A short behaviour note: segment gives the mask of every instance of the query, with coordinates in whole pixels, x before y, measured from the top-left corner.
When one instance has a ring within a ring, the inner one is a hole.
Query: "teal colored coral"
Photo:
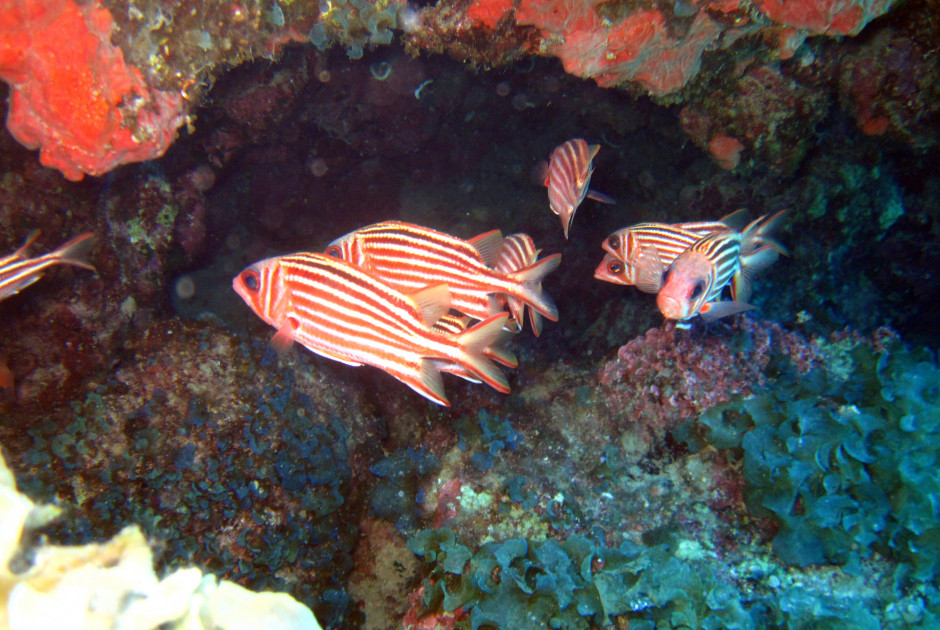
[[[912,578],[927,581],[936,578],[940,564],[940,375],[935,358],[929,351],[910,351],[897,342],[889,342],[882,351],[860,343],[851,352],[848,372],[817,370],[805,376],[783,376],[768,392],[707,410],[700,419],[705,441],[720,449],[737,448],[743,458],[743,473],[747,483],[745,498],[749,511],[757,517],[774,517],[781,525],[772,545],[776,555],[786,562],[802,566],[824,563],[849,563],[847,569],[874,551],[907,565]],[[695,438],[686,438],[695,447]]]

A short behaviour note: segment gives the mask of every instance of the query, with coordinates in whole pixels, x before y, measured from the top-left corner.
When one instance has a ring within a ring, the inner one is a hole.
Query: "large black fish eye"
[[[342,259],[342,252],[340,247],[334,245],[328,247],[326,251],[327,255],[338,259]]]
[[[689,299],[694,300],[700,296],[704,290],[704,283],[700,281],[694,286]]]
[[[623,264],[618,261],[613,261],[608,264],[608,270],[611,274],[616,275],[621,275],[624,270]]]
[[[253,292],[257,292],[259,290],[260,284],[258,273],[252,270],[243,272],[242,277],[243,282],[247,289]]]
[[[620,246],[620,238],[615,235],[613,235],[608,238],[608,244],[613,250],[618,250]]]

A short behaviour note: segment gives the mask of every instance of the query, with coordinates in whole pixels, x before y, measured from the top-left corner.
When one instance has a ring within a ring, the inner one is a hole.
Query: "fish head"
[[[602,249],[613,256],[621,260],[626,260],[628,256],[627,244],[630,233],[629,227],[614,232],[609,235],[602,244]]]
[[[290,299],[285,286],[279,258],[270,258],[250,265],[240,272],[233,280],[233,289],[257,315],[267,323],[272,325],[278,326],[285,321]]]
[[[662,287],[657,296],[657,304],[664,317],[670,319],[683,320],[697,315],[709,295],[714,276],[714,264],[701,252],[688,251],[680,255],[665,272]]]
[[[608,253],[594,271],[594,277],[599,280],[616,284],[627,285],[633,285],[632,278],[633,275],[631,266],[614,256]]]
[[[331,257],[346,261],[358,266],[362,266],[366,261],[360,260],[361,256],[361,248],[358,246],[359,238],[356,231],[347,234],[331,242],[325,250],[325,253]]]

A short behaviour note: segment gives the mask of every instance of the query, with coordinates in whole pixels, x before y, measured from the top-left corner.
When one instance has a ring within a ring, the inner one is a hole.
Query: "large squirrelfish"
[[[676,258],[664,273],[663,285],[657,296],[657,303],[664,317],[684,321],[699,314],[707,322],[755,308],[746,302],[750,295],[753,275],[774,262],[785,250],[769,236],[782,215],[782,211],[765,220],[763,216],[749,224],[743,232],[730,229],[713,232],[701,238]],[[732,300],[720,301],[722,290],[730,284]]]
[[[581,203],[588,197],[602,203],[613,204],[614,200],[606,195],[589,189],[590,182],[593,171],[593,160],[600,149],[600,145],[589,145],[581,137],[567,141],[554,149],[547,163],[541,168],[544,172],[544,184],[548,189],[548,194],[551,210],[560,217],[565,237],[567,239],[574,216]]]
[[[31,233],[23,245],[13,253],[0,259],[0,300],[12,296],[40,279],[47,268],[57,264],[73,265],[94,271],[94,268],[86,258],[94,242],[94,233],[85,233],[70,240],[52,252],[30,259],[24,257],[28,248],[40,234],[38,230]]]
[[[452,308],[476,319],[486,319],[500,309],[498,293],[519,300],[552,321],[558,321],[558,312],[550,297],[542,291],[541,284],[544,277],[556,269],[561,259],[561,254],[555,254],[518,270],[503,273],[488,266],[487,261],[495,264],[502,235],[497,231],[478,236],[471,242],[428,228],[398,221],[385,221],[352,232],[332,242],[326,249],[327,255],[345,260],[407,294],[435,284],[446,284],[450,291]]]
[[[271,344],[283,351],[295,341],[319,355],[354,366],[371,365],[380,368],[435,403],[449,407],[441,377],[441,369],[453,366],[474,380],[481,381],[504,393],[510,391],[505,376],[482,352],[501,338],[507,313],[495,315],[459,334],[447,335],[432,331],[430,326],[448,310],[450,299],[447,286],[437,285],[408,296],[351,264],[320,253],[298,253],[264,260],[248,267],[233,279],[233,287],[258,316],[278,330]]]

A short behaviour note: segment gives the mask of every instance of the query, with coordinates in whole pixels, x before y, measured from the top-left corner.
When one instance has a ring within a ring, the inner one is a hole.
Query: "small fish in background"
[[[398,221],[386,221],[358,229],[330,243],[325,251],[330,256],[350,263],[407,294],[438,284],[446,284],[450,291],[452,308],[475,319],[484,320],[501,310],[499,294],[516,299],[552,321],[558,321],[557,308],[541,286],[543,278],[557,268],[561,260],[561,254],[555,254],[520,269],[504,273],[489,266],[497,263],[503,238],[498,230],[482,234],[468,241],[425,227]]]
[[[764,216],[755,220],[741,232],[730,229],[714,232],[701,238],[676,258],[663,273],[663,285],[657,296],[657,304],[665,318],[680,320],[680,325],[688,326],[686,321],[698,314],[707,322],[756,308],[746,302],[750,295],[754,275],[774,262],[785,249],[769,235],[779,223],[783,210],[768,219]],[[732,300],[719,300],[723,289],[730,284]]]
[[[510,274],[535,264],[541,251],[537,249],[532,238],[528,234],[516,233],[505,237],[499,247],[494,268],[501,273]],[[525,304],[517,298],[509,296],[505,298],[513,318],[516,329],[522,331]],[[540,336],[543,324],[542,317],[535,309],[529,308],[529,319],[532,330],[536,337]],[[541,289],[540,282],[537,288]]]
[[[27,249],[41,233],[37,230],[30,234],[24,244],[13,253],[0,259],[0,300],[6,299],[39,280],[47,268],[59,264],[73,265],[94,271],[95,269],[87,259],[88,254],[94,244],[94,233],[86,233],[71,239],[52,252],[32,259],[25,258]]]
[[[669,266],[678,256],[700,238],[714,232],[729,229],[740,230],[746,226],[746,210],[740,209],[717,221],[690,222],[671,224],[654,222],[640,223],[615,231],[602,243],[602,247],[607,253],[595,271],[594,278],[616,284],[633,285],[645,293],[657,293],[662,285],[662,270]]]
[[[579,206],[586,197],[605,204],[616,203],[611,197],[589,189],[593,168],[592,162],[600,149],[600,145],[589,145],[581,137],[567,141],[554,149],[548,161],[540,165],[541,178],[547,188],[551,210],[560,217],[566,240],[574,217]]]
[[[510,391],[505,376],[482,352],[499,342],[508,313],[494,315],[458,334],[448,335],[433,331],[429,325],[438,321],[450,309],[450,294],[446,285],[437,285],[406,295],[348,262],[321,253],[299,253],[262,260],[244,269],[233,281],[233,288],[261,319],[278,329],[271,344],[282,353],[296,341],[316,354],[351,366],[370,365],[383,370],[431,401],[448,407],[440,371],[454,369],[505,394]]]

